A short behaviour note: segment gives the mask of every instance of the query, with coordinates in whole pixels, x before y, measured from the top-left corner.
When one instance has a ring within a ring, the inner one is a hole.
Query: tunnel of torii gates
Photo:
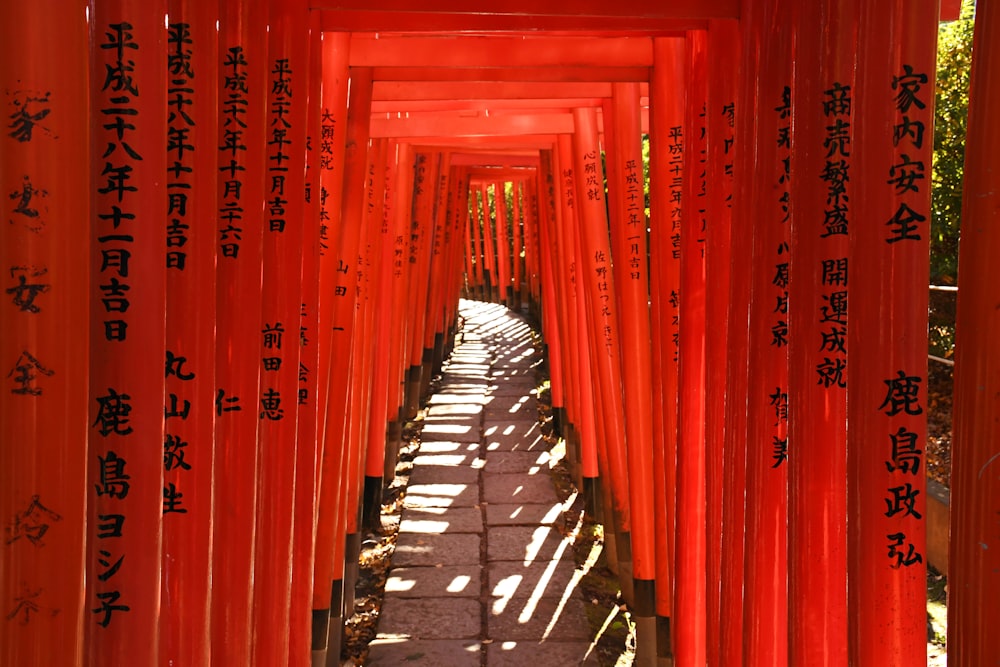
[[[925,463],[928,255],[936,29],[959,10],[932,0],[702,0],[597,2],[432,0],[419,9],[401,0],[224,0],[34,0],[0,5],[2,335],[0,339],[0,519],[0,665],[335,665],[359,542],[395,464],[402,425],[414,416],[457,331],[459,296],[498,301],[539,321],[550,364],[552,400],[573,475],[608,534],[606,548],[638,626],[638,662],[690,665],[919,665],[925,663]],[[961,255],[951,519],[949,658],[954,665],[987,665],[1000,661],[1000,449],[1000,359],[998,349],[1000,125],[988,121],[988,106],[1000,97],[1000,16],[993,0],[979,0],[975,41]],[[642,134],[649,134],[649,218],[644,205]]]

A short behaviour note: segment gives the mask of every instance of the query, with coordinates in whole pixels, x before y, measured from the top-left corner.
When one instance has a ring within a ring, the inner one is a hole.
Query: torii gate
[[[489,10],[456,0],[416,7],[400,2],[45,0],[0,8],[0,68],[5,105],[0,170],[3,191],[0,440],[2,664],[322,664],[336,660],[340,610],[352,592],[350,564],[366,509],[374,509],[401,432],[447,349],[461,289],[539,313],[553,365],[553,398],[589,508],[608,526],[608,548],[638,621],[641,664],[920,664],[924,658],[923,416],[934,45],[938,18],[955,18],[958,3],[756,0],[552,4],[505,0]],[[1000,493],[993,469],[1000,367],[993,354],[998,283],[988,274],[997,243],[994,162],[1000,138],[985,119],[999,79],[990,66],[998,16],[980,0],[970,114],[957,352],[949,656],[956,665],[1000,660],[991,602],[1000,594],[995,519]],[[650,133],[650,219],[642,205],[640,136]],[[513,183],[513,216],[504,211],[504,183]]]

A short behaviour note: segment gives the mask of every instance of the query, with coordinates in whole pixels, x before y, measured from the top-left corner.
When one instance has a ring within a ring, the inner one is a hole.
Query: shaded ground
[[[928,438],[926,454],[928,477],[950,488],[951,460],[953,367],[929,359],[927,412],[928,422]]]

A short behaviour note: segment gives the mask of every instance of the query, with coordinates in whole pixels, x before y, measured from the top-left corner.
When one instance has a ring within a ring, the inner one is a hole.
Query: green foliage
[[[963,0],[961,19],[943,24],[939,27],[935,118],[932,202],[930,281],[934,284],[956,284],[958,268],[958,245],[961,214],[964,153],[969,96],[969,78],[972,56],[973,21],[975,5],[974,0]]]

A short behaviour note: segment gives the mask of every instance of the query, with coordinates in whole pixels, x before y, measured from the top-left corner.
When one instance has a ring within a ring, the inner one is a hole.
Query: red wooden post
[[[557,260],[552,257],[557,249],[552,221],[545,211],[540,211],[538,207],[535,180],[527,182],[527,193],[533,215],[525,221],[533,224],[525,226],[527,231],[535,227],[538,231],[538,243],[544,250],[536,248],[532,254],[537,256],[539,267],[538,273],[540,280],[542,326],[548,352],[550,377],[550,392],[554,423],[558,434],[565,435],[562,429],[566,411],[564,389],[565,367],[567,363],[563,345],[563,327],[560,321],[560,300],[556,286],[559,279],[557,268]],[[572,468],[578,467],[579,461],[574,451],[571,456],[567,445],[567,454]],[[531,234],[526,232],[525,238],[530,238]]]
[[[611,487],[620,579],[627,599],[631,599],[630,586],[632,577],[631,524],[628,488],[629,484],[625,439],[619,330],[604,199],[603,179],[598,141],[596,110],[592,109],[573,109],[576,128],[573,144],[573,162],[580,227],[580,255],[577,274],[586,290],[592,337],[592,348],[602,408],[600,418],[604,420],[603,439],[608,455],[607,473]]]
[[[481,300],[485,297],[483,291],[485,283],[485,254],[483,250],[483,237],[481,217],[481,208],[479,204],[478,188],[471,188],[469,201],[471,222],[471,237],[472,245],[471,256],[473,263],[472,286],[472,295]]]
[[[432,206],[440,155],[417,152],[415,158],[410,230],[408,246],[408,260],[411,265],[408,284],[407,343],[405,354],[408,361],[406,399],[407,418],[411,419],[415,417],[419,407],[424,327],[421,315],[426,305],[427,287],[431,249],[431,235],[433,231]]]
[[[257,510],[257,545],[254,566],[254,641],[251,664],[273,665],[289,659],[291,633],[289,623],[292,575],[292,536],[296,530],[311,530],[311,520],[307,518],[305,527],[295,525],[294,509],[297,448],[297,419],[303,215],[307,77],[309,56],[305,34],[308,11],[304,2],[287,3],[276,0],[271,3],[268,36],[268,122],[265,138],[267,165],[265,169],[263,279],[260,333],[261,390],[258,413],[261,423]]]
[[[705,427],[705,260],[704,256],[705,236],[706,185],[704,176],[706,143],[704,139],[706,94],[705,81],[705,32],[692,32],[688,34],[687,99],[685,126],[684,173],[692,176],[685,180],[682,195],[688,212],[681,217],[680,328],[680,355],[678,377],[680,392],[677,450],[677,488],[676,567],[673,638],[674,654],[680,664],[703,664],[705,660]]]
[[[522,227],[524,220],[524,207],[526,203],[523,198],[524,192],[523,181],[512,181],[513,216],[512,225],[512,259],[513,269],[512,273],[513,289],[513,302],[509,305],[518,312],[522,306],[521,286],[523,281],[523,271],[525,243],[523,238]]]
[[[344,582],[345,553],[348,549],[346,535],[354,518],[347,515],[350,494],[358,492],[358,460],[361,453],[350,447],[348,412],[348,392],[350,388],[351,341],[354,334],[357,284],[356,260],[361,242],[362,226],[360,222],[364,205],[364,186],[369,142],[368,131],[371,101],[371,70],[366,68],[350,68],[350,96],[348,107],[342,180],[341,203],[335,234],[338,240],[333,257],[336,261],[331,324],[332,360],[328,383],[326,431],[324,448],[334,447],[341,467],[337,498],[331,503],[331,510],[336,513],[337,526],[333,544],[333,577],[332,598],[337,609],[331,608],[330,636],[327,661],[338,659],[341,633],[340,613],[353,606],[353,589]],[[354,545],[359,544],[356,533],[352,539]]]
[[[497,293],[499,281],[496,242],[494,231],[495,226],[491,218],[491,209],[488,194],[488,185],[480,182],[480,201],[482,213],[482,224],[484,243],[484,250],[486,258],[484,265],[485,278],[486,301],[500,302]]]
[[[847,230],[852,217],[849,173],[852,152],[855,38],[857,2],[823,2],[800,6],[794,24],[797,48],[792,89],[793,124],[791,176],[791,260],[788,305],[789,325],[789,498],[788,571],[789,599],[789,660],[792,664],[839,665],[847,662],[846,557],[846,354],[841,344],[847,328],[846,286],[822,272],[825,266],[847,258]],[[808,47],[801,37],[810,35]]]
[[[586,510],[592,513],[592,507],[587,505],[587,500],[592,498],[594,478],[584,482],[582,447],[578,424],[583,414],[581,407],[583,389],[580,385],[579,364],[580,349],[576,340],[576,288],[572,279],[572,265],[576,250],[567,224],[573,209],[564,203],[574,200],[573,189],[564,188],[554,150],[542,150],[540,177],[544,197],[540,225],[548,229],[550,244],[544,244],[541,250],[550,257],[555,290],[554,301],[557,311],[560,340],[565,407],[560,416],[560,426],[566,441],[567,454],[574,478],[584,497]],[[596,464],[590,473],[596,479]]]
[[[386,139],[375,139],[369,149],[364,181],[365,185],[364,200],[356,222],[361,228],[361,238],[357,256],[354,264],[357,277],[355,327],[351,343],[350,392],[348,399],[348,418],[346,434],[350,465],[345,509],[347,518],[347,551],[345,555],[345,618],[353,614],[361,541],[362,498],[364,490],[373,377],[373,322],[374,307],[371,296],[372,245],[380,230],[374,214],[374,205],[376,184],[373,176],[379,169],[379,153],[384,154]],[[378,463],[380,468],[383,462],[380,456]]]
[[[617,167],[609,188],[619,214],[612,219],[611,235],[617,239],[614,272],[616,295],[620,303],[619,322],[622,338],[621,357],[624,385],[624,400],[629,490],[632,526],[633,579],[635,600],[634,611],[637,621],[637,661],[641,664],[655,664],[655,544],[653,486],[651,335],[650,326],[647,226],[644,208],[644,184],[638,83],[616,83],[612,85],[613,125],[605,131],[615,135],[615,152],[607,157]]]
[[[7,665],[82,665],[85,627],[93,624],[95,599],[86,595],[81,581],[85,574],[88,500],[92,498],[86,472],[92,459],[86,451],[92,415],[87,379],[91,331],[88,325],[91,266],[90,202],[92,197],[88,79],[89,65],[87,3],[41,2],[37,3],[5,3],[0,10],[0,90],[4,90],[4,130],[0,138],[0,192],[4,192],[3,221],[0,225],[0,265],[2,272],[0,314],[0,377],[4,379],[0,400],[0,511],[5,530],[0,552],[0,594],[5,618],[0,626],[0,663]]]
[[[992,118],[991,108],[1000,97],[1000,78],[996,69],[996,48],[1000,17],[995,4],[982,3],[977,7],[966,153],[963,204],[963,229],[960,250],[961,276],[956,333],[955,400],[950,568],[949,635],[949,657],[956,664],[987,664],[1000,660],[1000,638],[995,630],[995,604],[1000,595],[1000,551],[996,547],[996,513],[1000,505],[1000,485],[995,448],[998,438],[996,417],[1000,398],[1000,367],[995,356],[996,331],[1000,330],[996,305],[1000,300],[1000,286],[993,277],[1000,239],[996,222],[1000,174],[996,166],[1000,139],[1000,129]]]
[[[342,275],[335,297],[334,331],[343,335],[343,345],[336,360],[339,364],[338,372],[330,378],[330,412],[340,403],[342,427],[333,431],[342,433],[345,469],[339,506],[344,513],[346,536],[344,556],[344,616],[351,616],[354,608],[354,588],[357,580],[358,556],[361,549],[361,535],[358,529],[361,487],[364,462],[363,436],[367,412],[361,408],[366,405],[371,378],[368,374],[364,347],[365,315],[359,314],[364,306],[360,298],[362,273],[359,262],[367,243],[367,230],[365,226],[367,191],[367,176],[373,152],[368,134],[368,120],[371,115],[371,70],[351,70],[351,97],[348,107],[347,150],[344,173],[344,192],[340,226],[340,258],[337,269]]]
[[[787,315],[781,312],[781,305],[787,297],[789,250],[789,161],[791,153],[791,55],[790,6],[762,3],[751,29],[762,30],[759,57],[747,64],[761,73],[755,80],[756,116],[757,120],[752,174],[757,174],[751,193],[750,208],[757,212],[754,220],[750,288],[747,429],[746,549],[744,561],[743,654],[747,664],[780,667],[787,665],[787,509],[788,335]]]
[[[429,394],[430,382],[440,361],[444,340],[441,318],[447,285],[448,239],[450,238],[451,212],[449,189],[450,184],[454,179],[454,171],[450,166],[450,158],[448,153],[444,153],[438,176],[434,184],[435,194],[433,213],[433,232],[431,248],[429,280],[426,285],[427,297],[425,311],[423,315],[424,325],[421,380],[421,397],[425,397]]]
[[[611,484],[601,479],[598,455],[598,442],[594,388],[590,350],[591,337],[587,322],[587,306],[581,266],[580,241],[581,230],[578,221],[576,184],[575,179],[571,136],[559,135],[555,167],[560,195],[560,206],[556,207],[556,226],[560,251],[559,256],[563,258],[564,281],[569,286],[567,309],[567,331],[570,335],[567,348],[575,352],[574,366],[578,380],[578,411],[573,420],[579,433],[582,486],[587,510],[595,520],[603,520],[603,484]],[[617,559],[616,549],[607,549],[608,559]],[[609,520],[606,532],[613,532],[614,527]]]
[[[495,181],[493,185],[495,221],[497,263],[497,276],[499,295],[499,303],[511,307],[513,299],[513,288],[511,274],[512,261],[511,242],[509,230],[508,208],[506,198],[506,181]]]
[[[406,349],[407,331],[410,325],[407,321],[408,296],[407,292],[408,278],[411,268],[407,255],[407,239],[411,223],[411,206],[413,194],[413,154],[409,144],[397,144],[394,165],[392,191],[393,203],[391,209],[393,223],[392,240],[392,301],[391,329],[394,333],[388,353],[390,378],[389,425],[388,430],[389,450],[387,454],[387,463],[384,473],[387,479],[394,473],[402,432],[402,425],[406,418],[404,401],[406,384],[407,359],[405,353]]]
[[[343,537],[339,499],[343,472],[341,439],[329,423],[329,384],[333,376],[334,360],[333,356],[334,344],[343,345],[343,341],[333,329],[334,307],[340,274],[338,270],[340,259],[338,248],[340,229],[342,195],[344,183],[345,126],[347,118],[349,33],[325,33],[323,39],[321,64],[323,79],[319,150],[319,283],[317,395],[317,428],[321,451],[318,474],[317,521],[312,599],[313,619],[313,659],[321,664],[325,663],[331,637],[335,639],[333,649],[328,652],[339,657],[341,591],[335,552]],[[334,625],[330,623],[331,611],[338,620]]]
[[[452,175],[449,187],[449,209],[450,223],[445,238],[448,256],[445,272],[445,289],[441,315],[441,325],[444,336],[440,350],[435,348],[435,373],[440,372],[444,361],[451,353],[457,328],[458,308],[464,282],[461,267],[464,256],[467,252],[461,241],[463,230],[468,228],[468,209],[469,173],[467,168],[452,167]]]
[[[308,59],[307,77],[306,138],[302,258],[302,281],[299,320],[299,350],[297,407],[298,411],[296,473],[294,515],[299,528],[293,534],[289,664],[308,664],[316,637],[325,636],[326,629],[322,615],[319,623],[313,624],[312,601],[317,523],[319,461],[322,455],[321,443],[318,433],[319,418],[317,397],[319,381],[319,270],[321,235],[320,202],[320,178],[322,123],[322,38],[318,12],[309,12],[307,33]]]
[[[678,38],[656,38],[654,42],[654,64],[650,89],[650,250],[653,351],[653,418],[654,530],[656,538],[656,579],[657,657],[661,660],[672,660],[670,621],[672,614],[674,577],[673,546],[678,418],[678,376],[680,252],[684,157],[684,98],[677,93],[684,88],[685,41]]]
[[[475,217],[467,213],[466,223],[470,223],[462,230],[463,236],[463,242],[465,250],[465,273],[466,297],[471,298],[474,293],[475,286],[477,282],[477,274],[479,267],[478,258],[474,250],[475,246],[474,231],[471,226],[471,222]],[[471,201],[467,199],[464,203],[467,208],[471,206]]]
[[[682,343],[679,350],[679,423],[676,470],[676,494],[675,559],[676,567],[673,636],[674,653],[678,664],[704,664],[706,660],[705,615],[706,593],[705,562],[705,365],[705,222],[706,198],[705,167],[706,143],[704,139],[706,92],[705,56],[706,36],[701,30],[688,33],[687,90],[685,121],[684,174],[690,175],[684,182],[682,194],[686,213],[682,215],[680,246],[681,259],[679,301],[679,338]]]
[[[89,492],[86,659],[90,664],[155,663],[158,659],[162,514],[175,507],[163,486],[163,451],[158,443],[163,442],[165,416],[170,426],[190,408],[181,402],[164,413],[165,285],[166,155],[168,101],[176,104],[177,96],[166,99],[164,2],[154,4],[119,1],[99,4],[92,15],[91,114],[107,121],[93,124],[93,145],[102,147],[91,165],[94,210],[92,214],[91,354],[88,471]],[[180,113],[183,108],[179,103],[169,111]]]
[[[723,106],[723,173],[734,172],[735,181],[728,180],[732,201],[727,208],[730,214],[730,266],[725,419],[723,438],[723,496],[720,612],[719,629],[720,636],[719,665],[742,663],[742,614],[745,519],[747,409],[749,340],[747,323],[749,314],[751,253],[744,250],[752,246],[753,209],[749,208],[749,185],[754,174],[749,163],[754,151],[752,128],[757,116],[756,101],[751,91],[756,72],[745,65],[755,54],[757,46],[748,30],[757,22],[756,7],[748,5],[742,16],[743,27],[732,21],[713,22],[713,30],[736,51],[732,71],[740,75],[734,80],[730,78],[730,93],[736,109],[731,112]]]
[[[720,598],[722,554],[723,497],[728,491],[724,486],[724,432],[726,428],[726,400],[735,397],[728,394],[727,373],[731,350],[729,346],[729,290],[732,255],[731,246],[732,204],[734,173],[735,70],[738,66],[739,33],[733,21],[713,21],[708,30],[707,101],[705,116],[708,149],[705,247],[706,265],[705,356],[706,551],[707,599],[706,614],[707,664],[712,667],[720,664],[721,617]]]
[[[163,445],[164,491],[162,601],[160,623],[160,659],[163,664],[202,664],[210,662],[211,636],[210,611],[212,570],[215,365],[215,247],[217,231],[210,223],[217,213],[218,135],[218,4],[170,0],[166,57],[169,85],[170,106],[166,144],[168,170],[166,210],[167,224],[165,267],[167,286],[165,410],[169,412],[180,406],[191,407],[166,420]]]
[[[856,133],[856,191],[862,212],[850,227],[850,266],[848,288],[850,306],[848,416],[848,525],[850,657],[853,664],[908,665],[926,663],[926,525],[926,475],[920,471],[921,452],[916,443],[926,442],[926,334],[930,199],[930,184],[924,172],[932,157],[932,142],[903,133],[907,127],[932,127],[938,3],[901,0],[876,7],[865,5],[860,18],[859,70],[855,100],[859,117]],[[899,46],[886,54],[885,43]]]
[[[267,26],[267,7],[263,0],[247,0],[220,17],[219,49],[218,216],[216,238],[216,387],[214,406],[216,419],[216,470],[221,471],[215,478],[214,516],[244,519],[215,521],[213,533],[212,616],[212,664],[243,666],[250,663],[252,636],[253,565],[255,551],[259,413],[257,409],[260,369],[259,338],[251,334],[260,328],[261,275],[264,185],[267,70],[266,43],[260,38]]]
[[[370,227],[368,233],[369,244],[368,255],[370,265],[365,267],[367,307],[370,319],[368,340],[372,341],[372,353],[370,399],[362,409],[368,409],[368,425],[363,444],[366,448],[363,491],[362,524],[366,530],[381,531],[380,516],[386,449],[386,433],[385,426],[389,385],[388,352],[391,340],[389,331],[392,299],[386,297],[390,288],[392,247],[389,221],[386,215],[386,182],[385,175],[389,146],[387,140],[379,139],[374,144],[375,159],[369,176],[366,226]]]

